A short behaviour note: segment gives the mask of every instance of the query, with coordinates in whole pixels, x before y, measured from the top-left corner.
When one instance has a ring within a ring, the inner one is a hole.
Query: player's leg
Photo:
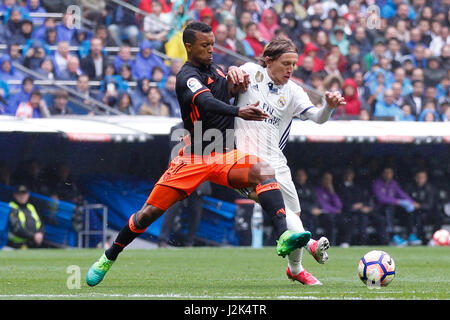
[[[277,248],[277,253],[284,257],[297,248],[301,247],[307,243],[311,235],[309,232],[296,233],[288,230],[286,222],[286,215],[284,201],[278,184],[275,178],[275,171],[266,163],[254,156],[247,156],[232,166],[228,173],[228,184],[232,187],[238,189],[251,186],[255,188],[256,194],[262,207],[271,217],[271,221],[274,227],[278,239]]]
[[[137,237],[141,234],[169,208],[170,206],[186,197],[186,193],[184,191],[161,185],[156,185],[150,194],[146,202],[139,211],[131,215],[127,222],[119,232],[115,240],[110,248],[106,250],[99,260],[92,265],[88,272],[86,281],[89,286],[94,286],[101,282],[120,253],[128,245]]]

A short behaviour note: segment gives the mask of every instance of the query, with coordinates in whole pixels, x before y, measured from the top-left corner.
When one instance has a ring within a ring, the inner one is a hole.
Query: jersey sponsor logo
[[[195,93],[197,91],[202,88],[202,85],[198,79],[194,78],[189,78],[187,81],[187,86],[191,91]]]
[[[255,78],[257,82],[261,82],[264,78],[264,76],[261,71],[258,71],[255,76]]]

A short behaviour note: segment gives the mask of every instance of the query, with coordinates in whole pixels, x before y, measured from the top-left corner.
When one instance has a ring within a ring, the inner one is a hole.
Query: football
[[[369,287],[384,287],[390,284],[394,278],[396,269],[394,260],[389,254],[383,251],[379,250],[374,250],[365,254],[360,260],[358,266],[358,274],[361,281]]]
[[[433,241],[435,246],[448,246],[450,242],[450,233],[448,230],[444,229],[441,229],[434,232],[433,237]]]

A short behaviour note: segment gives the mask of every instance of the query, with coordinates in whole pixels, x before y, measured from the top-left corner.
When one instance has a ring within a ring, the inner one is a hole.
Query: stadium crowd
[[[319,95],[328,90],[340,90],[348,104],[334,113],[333,119],[376,119],[406,121],[448,121],[450,117],[450,65],[449,2],[445,0],[354,0],[350,1],[336,0],[192,0],[188,1],[140,0],[124,1],[149,14],[136,13],[113,1],[71,0],[0,0],[0,50],[0,113],[25,117],[46,117],[58,114],[83,113],[100,114],[106,111],[93,108],[87,111],[77,105],[77,100],[93,107],[92,101],[82,97],[90,97],[125,114],[137,114],[180,117],[180,112],[174,89],[176,74],[187,58],[180,34],[184,26],[193,21],[202,21],[212,26],[216,41],[214,61],[225,69],[259,56],[267,42],[275,36],[288,37],[297,44],[300,54],[294,79],[307,85],[310,93]],[[75,95],[43,85],[32,84],[38,79],[73,80]],[[77,24],[78,18],[66,7],[70,5],[80,6],[83,18],[90,24]],[[27,74],[15,67],[13,61],[40,74],[39,78]],[[44,13],[63,13],[61,18],[45,17]],[[100,85],[94,86],[92,81],[98,81]],[[76,100],[67,102],[71,95]]]

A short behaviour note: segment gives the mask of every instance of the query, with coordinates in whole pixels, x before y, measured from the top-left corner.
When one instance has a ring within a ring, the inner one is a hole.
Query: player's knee
[[[139,211],[137,217],[139,224],[143,226],[147,226],[149,225],[159,218],[165,211],[152,205],[147,204]]]
[[[275,171],[268,163],[264,162],[259,162],[255,164],[254,164],[251,169],[249,175],[250,176],[253,183],[258,184],[270,179],[274,179],[275,177]]]

